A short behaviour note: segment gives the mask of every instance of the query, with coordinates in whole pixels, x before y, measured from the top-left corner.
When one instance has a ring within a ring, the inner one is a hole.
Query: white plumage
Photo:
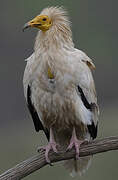
[[[69,146],[70,140],[73,140],[74,134],[74,130],[78,140],[83,140],[87,139],[96,138],[97,132],[98,113],[98,109],[96,93],[93,79],[91,69],[94,69],[95,67],[91,59],[83,52],[75,48],[72,39],[72,35],[68,18],[66,11],[61,8],[54,7],[50,7],[43,10],[39,16],[43,17],[44,16],[48,17],[51,22],[51,26],[44,31],[40,30],[37,35],[34,49],[34,53],[28,58],[23,80],[24,88],[24,92],[28,106],[30,111],[37,131],[44,130],[45,134],[49,139],[49,130],[54,144],[55,142],[65,149]],[[85,158],[81,158],[81,160],[72,160],[66,163],[66,167],[74,174],[77,172],[82,173],[87,166],[90,156]],[[56,146],[53,148],[48,146],[49,150],[52,148],[56,152]],[[76,149],[77,142],[74,142],[72,146],[74,145]],[[41,27],[42,25],[42,20],[40,20]],[[48,150],[46,155],[48,158]],[[47,158],[48,162],[50,160]],[[41,29],[40,27],[37,28]]]

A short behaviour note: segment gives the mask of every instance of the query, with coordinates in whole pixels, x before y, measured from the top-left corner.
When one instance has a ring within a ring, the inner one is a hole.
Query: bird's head
[[[37,16],[33,19],[24,25],[23,30],[23,31],[28,28],[30,27],[34,27],[39,29],[45,32],[45,31],[50,30],[48,29],[52,26],[52,22],[51,18],[50,18],[46,15],[39,15]]]
[[[64,45],[69,47],[73,47],[72,34],[70,27],[70,22],[69,20],[67,11],[62,7],[48,7],[44,9],[43,9],[39,15],[34,18],[24,25],[23,30],[23,31],[28,28],[30,27],[34,27],[40,30],[37,34],[37,35],[35,43],[35,50],[40,48],[39,47],[39,46],[48,47],[46,46],[51,47],[54,45],[56,48],[57,46],[59,47]],[[49,45],[50,44],[52,45]]]
[[[43,9],[40,14],[24,25],[23,30],[23,31],[28,28],[30,27],[34,27],[39,29],[43,31],[44,32],[45,32],[50,29],[54,29],[58,30],[57,29],[64,32],[65,35],[67,31],[70,31],[70,22],[68,18],[67,11],[65,10],[61,7],[49,7],[44,9]]]

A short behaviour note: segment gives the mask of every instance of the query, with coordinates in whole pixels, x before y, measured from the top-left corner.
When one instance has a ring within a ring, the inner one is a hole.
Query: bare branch
[[[47,165],[46,161],[45,160],[44,153],[45,153],[44,151],[40,151],[39,154],[24,161],[12,168],[0,175],[0,180],[18,180],[23,178],[27,176],[37,170]],[[108,151],[114,150],[118,150],[118,137],[110,137],[106,138],[89,142],[88,144],[82,144],[80,150],[80,157],[91,155]],[[73,149],[72,151],[68,152],[64,152],[60,150],[59,149],[58,154],[56,154],[52,152],[50,152],[50,159],[52,163],[55,162],[70,159],[74,157],[75,155],[75,150]]]

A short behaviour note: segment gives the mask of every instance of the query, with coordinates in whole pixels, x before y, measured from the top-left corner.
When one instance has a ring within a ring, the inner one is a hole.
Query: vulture
[[[97,99],[95,87],[93,78],[92,74],[92,70],[95,69],[95,66],[91,59],[82,51],[74,47],[74,44],[72,38],[71,24],[67,12],[64,8],[60,7],[49,7],[42,10],[42,12],[30,21],[24,25],[23,30],[27,28],[38,28],[38,33],[36,37],[33,54],[25,60],[27,61],[23,79],[24,90],[24,94],[26,99],[27,105],[34,123],[35,129],[37,132],[43,130],[48,140],[48,144],[44,147],[45,151],[45,157],[47,162],[50,163],[49,152],[51,150],[58,153],[58,146],[60,146],[63,150],[68,151],[75,147],[76,154],[74,159],[65,161],[64,165],[70,172],[72,176],[79,174],[81,175],[87,169],[89,165],[91,160],[91,156],[80,158],[79,155],[79,149],[81,144],[85,141],[89,141],[96,138],[97,134],[98,121],[99,109],[97,103]]]

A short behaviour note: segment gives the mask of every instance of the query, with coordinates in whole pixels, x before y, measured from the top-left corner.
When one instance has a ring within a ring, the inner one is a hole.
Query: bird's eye
[[[45,21],[48,19],[44,18],[41,20]]]

